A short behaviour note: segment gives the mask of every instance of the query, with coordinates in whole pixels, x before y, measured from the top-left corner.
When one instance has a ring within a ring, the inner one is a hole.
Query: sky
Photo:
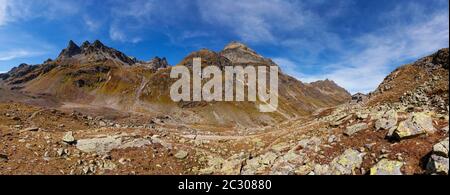
[[[98,39],[107,45],[142,60],[148,60],[156,56],[167,58],[170,64],[176,64],[191,52],[204,48],[219,51],[229,42],[236,41],[244,43],[265,57],[271,58],[281,67],[282,71],[304,82],[328,79],[332,80],[352,93],[373,91],[389,73],[402,64],[409,63],[433,53],[441,48],[449,47],[449,0],[239,0],[97,0],[0,0],[0,72],[5,72],[21,63],[38,64],[49,58],[54,59],[71,39],[80,44],[86,40],[93,41]]]

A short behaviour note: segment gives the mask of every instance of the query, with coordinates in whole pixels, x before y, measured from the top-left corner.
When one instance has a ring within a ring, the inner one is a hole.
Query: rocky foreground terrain
[[[92,59],[103,64],[121,61],[121,65],[149,64],[149,62],[140,62],[105,48],[100,51],[115,55],[115,61],[104,61],[104,55],[95,50],[99,43],[82,45],[83,53],[93,50],[97,54],[84,58],[79,47],[70,43],[57,60],[35,67],[25,73],[13,69],[10,73],[1,75],[3,79],[0,90],[0,174],[73,174],[77,175],[120,174],[149,174],[252,175],[256,174],[307,175],[400,175],[431,174],[448,175],[448,152],[449,146],[448,129],[449,117],[448,82],[448,49],[441,50],[412,64],[402,66],[387,77],[377,90],[367,95],[359,94],[351,100],[341,91],[337,91],[334,96],[320,102],[296,102],[287,96],[284,103],[290,105],[303,105],[306,109],[315,106],[315,111],[285,118],[277,122],[253,125],[221,125],[183,120],[180,116],[160,112],[154,113],[137,109],[118,109],[123,107],[92,103],[65,99],[62,88],[55,87],[55,93],[38,93],[30,89],[49,78],[49,74],[57,75],[59,66],[77,58],[76,62],[92,63]],[[267,59],[262,58],[253,51],[239,44],[229,45],[219,56],[229,56],[224,58],[217,57],[214,52],[202,51],[191,55],[209,56],[211,61],[227,63],[232,60],[236,63],[249,63],[249,59],[263,60],[258,62],[273,63]],[[82,89],[93,81],[92,77],[80,77],[93,74],[77,67],[78,75],[71,83]],[[320,83],[306,84],[290,81],[292,85],[297,84],[314,92],[316,97],[324,97],[314,86],[325,89],[335,84],[331,81],[325,81],[326,87]],[[155,59],[150,62],[152,71],[164,71],[167,64],[164,59]],[[177,105],[182,109],[198,113],[205,105]],[[109,70],[100,68],[109,66],[99,66],[95,71],[97,81],[103,82],[101,74],[111,74]],[[296,93],[298,89],[286,88],[284,92]],[[346,100],[340,103],[336,100],[339,95]],[[80,97],[91,97],[76,91]],[[47,83],[47,87],[54,87],[55,83]],[[140,105],[145,100],[138,97]],[[292,109],[287,105],[283,111]],[[246,50],[244,59],[241,50]],[[95,84],[86,88],[99,87]]]

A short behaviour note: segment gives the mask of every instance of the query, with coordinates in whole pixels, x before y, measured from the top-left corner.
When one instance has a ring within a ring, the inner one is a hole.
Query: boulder
[[[392,109],[392,110],[387,111],[383,117],[383,118],[378,119],[375,123],[375,126],[376,130],[388,130],[396,126],[398,121],[398,116],[396,111]]]
[[[317,164],[314,166],[314,170],[312,174],[315,175],[331,175],[330,170],[330,166],[328,165],[323,165]]]
[[[278,156],[276,153],[272,152],[268,152],[264,154],[253,158],[246,161],[246,165],[242,168],[242,174],[245,175],[263,174],[265,169],[271,167],[274,163]]]
[[[447,137],[446,139],[440,142],[433,146],[433,149],[432,154],[426,167],[428,172],[432,174],[435,174],[448,175],[449,163],[448,155],[449,149],[449,138]]]
[[[101,138],[86,139],[78,140],[76,145],[77,149],[78,149],[84,152],[89,153],[106,154],[112,150],[120,147],[122,143],[122,139],[120,137],[116,136],[109,136]]]
[[[406,120],[401,122],[400,123],[396,130],[394,131],[393,136],[399,139],[404,139],[413,137],[428,133],[433,133],[436,131],[433,125],[432,119],[429,115],[422,113],[413,113],[411,117]]]
[[[27,128],[22,131],[26,132],[29,131],[36,132],[34,131],[39,131],[39,128],[37,127],[29,127],[31,128]]]
[[[175,158],[180,159],[185,159],[188,155],[189,153],[187,151],[181,150],[177,152],[174,156]]]
[[[74,132],[70,131],[66,133],[65,133],[62,139],[63,142],[70,144],[75,142],[76,141],[73,135],[73,133]]]
[[[426,167],[428,172],[431,174],[448,175],[449,165],[449,158],[447,158],[434,154],[433,154],[430,159]]]
[[[248,157],[248,155],[240,154],[235,154],[225,161],[223,162],[222,167],[220,170],[220,173],[224,175],[238,175],[242,172],[241,171],[243,164]]]
[[[355,174],[355,171],[360,168],[363,161],[364,153],[361,153],[356,150],[350,149],[348,149],[341,155],[337,157],[330,163],[330,168],[332,176],[333,175],[350,175]]]
[[[0,154],[0,162],[7,162],[8,160],[8,156],[4,154]]]
[[[445,126],[447,127],[442,128],[442,131],[446,133],[450,132],[449,131],[449,126]]]
[[[330,123],[330,125],[336,127],[341,125],[345,122],[349,120],[353,117],[350,113],[350,115],[342,114],[337,116],[332,120],[334,121]]]
[[[412,120],[414,124],[428,133],[435,133],[436,131],[435,127],[433,126],[433,122],[432,117],[425,113],[414,113],[412,119]]]
[[[448,158],[449,150],[449,138],[447,137],[446,139],[437,144],[433,146],[433,153],[440,156]]]
[[[375,166],[370,169],[370,175],[402,175],[401,169],[404,164],[405,163],[397,161],[393,161],[386,159],[382,159],[382,160],[378,162]]]
[[[290,147],[288,143],[281,142],[283,143],[279,143],[271,147],[272,150],[278,153],[289,149]]]
[[[369,128],[368,124],[364,123],[358,123],[360,124],[356,124],[348,127],[347,128],[344,133],[345,135],[350,136],[351,136],[360,131],[365,129]]]
[[[152,144],[151,140],[140,138],[134,138],[133,136],[121,135],[117,135],[115,136],[108,136],[97,138],[78,140],[76,145],[77,149],[87,153],[96,153],[102,155],[106,154],[112,150],[116,149],[137,148]]]

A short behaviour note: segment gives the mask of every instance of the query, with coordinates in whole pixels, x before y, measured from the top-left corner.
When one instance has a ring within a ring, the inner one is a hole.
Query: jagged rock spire
[[[81,53],[81,48],[75,43],[71,40],[70,40],[67,47],[64,49],[62,51],[59,56],[59,58],[68,58],[72,57]]]

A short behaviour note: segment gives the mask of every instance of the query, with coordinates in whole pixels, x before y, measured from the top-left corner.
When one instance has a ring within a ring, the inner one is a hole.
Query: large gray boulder
[[[436,130],[433,125],[433,123],[432,118],[428,115],[424,113],[413,113],[407,120],[400,122],[400,123],[396,130],[394,131],[393,136],[399,139],[405,139],[418,136],[424,134],[430,133],[430,134],[435,132]]]
[[[427,171],[432,174],[435,174],[448,175],[449,165],[449,160],[448,156],[449,148],[449,138],[447,137],[446,139],[433,146],[433,149],[432,154],[427,165]]]
[[[356,170],[360,169],[363,161],[363,158],[365,154],[352,149],[348,149],[341,155],[335,158],[330,164],[330,173],[333,175],[354,175]]]
[[[356,124],[348,127],[347,128],[344,132],[345,135],[350,136],[351,136],[362,130],[368,129],[369,128],[368,124],[364,123],[358,123],[360,124]]]
[[[370,175],[402,175],[401,169],[404,164],[405,163],[397,161],[393,161],[386,159],[382,159],[382,160],[378,162],[375,166],[370,169]]]

